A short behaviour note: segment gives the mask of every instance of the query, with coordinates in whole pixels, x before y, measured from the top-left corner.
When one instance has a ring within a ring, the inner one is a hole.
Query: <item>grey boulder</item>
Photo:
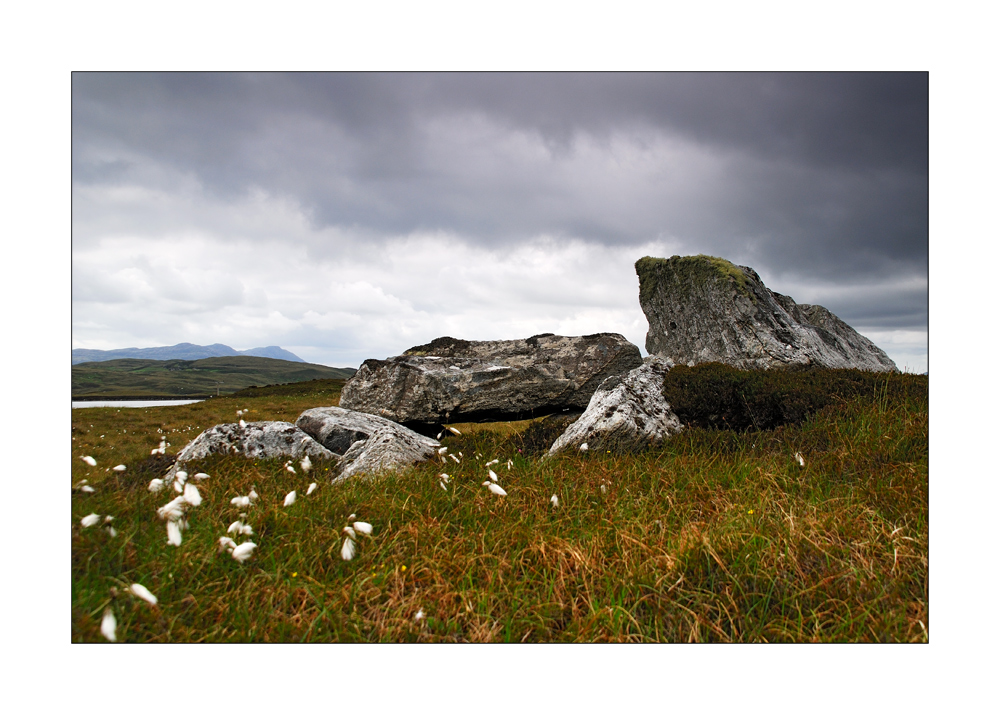
[[[762,369],[812,366],[898,372],[896,365],[882,350],[822,306],[795,303],[791,298],[769,290],[753,269],[711,256],[699,255],[666,259],[645,257],[635,263],[640,285],[640,305],[650,325],[646,340],[646,352],[670,358],[678,364],[692,365],[707,362],[720,362],[742,369]]]
[[[495,341],[467,341],[443,337],[386,360],[367,360],[342,390],[340,406],[381,416],[425,433],[431,432],[444,422],[512,420],[541,416],[569,409],[583,409],[600,383],[607,377],[627,372],[643,362],[638,348],[618,334],[603,333],[579,337],[569,337],[544,334],[521,340]]]
[[[189,443],[179,452],[175,463],[166,474],[166,480],[171,481],[178,470],[185,469],[185,462],[203,459],[214,454],[240,454],[248,458],[259,459],[286,457],[297,459],[307,456],[315,459],[340,461],[338,456],[293,424],[281,421],[248,422],[244,427],[237,423],[220,424],[206,430]]]
[[[563,452],[582,449],[584,444],[588,450],[631,453],[659,444],[682,429],[682,425],[662,395],[664,377],[673,364],[669,359],[651,356],[645,359],[644,364],[622,376],[608,377],[599,387],[592,397],[585,412],[556,439],[548,452],[550,456]]]
[[[339,407],[322,407],[308,410],[302,413],[296,422],[297,426],[330,451],[342,456],[340,471],[333,481],[337,482],[361,474],[373,475],[382,472],[393,471],[434,458],[441,445],[438,441],[419,434],[385,418]]]

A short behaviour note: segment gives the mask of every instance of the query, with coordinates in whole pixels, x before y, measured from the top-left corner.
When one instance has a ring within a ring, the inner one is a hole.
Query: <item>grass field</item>
[[[99,628],[106,608],[115,614],[119,642],[926,642],[928,637],[928,411],[925,376],[904,375],[909,391],[877,390],[836,400],[798,425],[746,431],[690,427],[661,448],[634,455],[586,452],[543,460],[537,444],[544,422],[456,426],[463,434],[441,439],[461,461],[421,465],[400,474],[330,486],[319,462],[309,475],[285,471],[284,462],[218,456],[195,465],[211,477],[198,483],[204,502],[192,510],[181,546],[171,546],[156,512],[175,492],[149,493],[147,485],[168,463],[149,454],[165,435],[168,456],[215,423],[237,421],[236,409],[250,410],[244,420],[294,420],[303,409],[337,403],[337,385],[303,384],[282,394],[242,394],[179,407],[139,409],[93,408],[72,410],[72,485],[87,478],[94,493],[72,492],[72,642],[105,642]],[[216,547],[240,512],[229,500],[254,488],[261,497],[245,512],[258,548],[242,565]],[[360,537],[354,560],[341,559],[342,531],[351,513],[374,526],[371,538]],[[92,513],[114,516],[115,537],[100,525],[84,528],[80,519]],[[482,484],[492,459],[506,498],[493,495]],[[159,598],[155,607],[124,592],[131,583],[141,583]],[[298,493],[294,505],[283,507],[286,493]],[[440,472],[450,474],[447,490],[440,488]]]
[[[84,363],[72,366],[72,399],[117,397],[146,398],[198,398],[217,394],[228,395],[253,385],[262,386],[326,379],[347,379],[353,373],[349,370],[305,363],[250,356],[208,358],[196,360],[162,360],[124,359]]]

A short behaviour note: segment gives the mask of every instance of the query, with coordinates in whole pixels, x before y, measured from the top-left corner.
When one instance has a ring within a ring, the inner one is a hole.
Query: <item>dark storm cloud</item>
[[[655,238],[675,239],[691,251],[724,256],[776,274],[807,274],[820,281],[860,280],[927,272],[928,81],[925,73],[894,73],[274,74],[77,74],[73,75],[74,179],[79,185],[178,182],[163,167],[199,182],[199,192],[231,202],[255,187],[298,202],[315,226],[355,227],[376,235],[443,230],[480,244],[496,246],[528,241],[543,233],[610,244],[635,245]]]

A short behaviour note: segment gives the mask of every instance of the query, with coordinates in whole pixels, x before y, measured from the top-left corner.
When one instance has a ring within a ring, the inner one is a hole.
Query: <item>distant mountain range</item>
[[[214,357],[250,356],[271,358],[295,362],[307,362],[288,351],[276,346],[260,347],[242,351],[238,351],[226,345],[218,343],[206,346],[202,346],[189,343],[182,343],[172,346],[145,348],[129,348],[112,350],[72,349],[72,365],[88,362],[98,362],[121,359],[172,360],[196,360]]]

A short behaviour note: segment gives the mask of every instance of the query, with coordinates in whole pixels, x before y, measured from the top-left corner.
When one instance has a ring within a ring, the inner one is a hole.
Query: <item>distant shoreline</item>
[[[191,395],[179,396],[175,395],[163,396],[159,395],[111,396],[102,396],[89,395],[85,396],[72,396],[72,402],[107,401],[168,401],[191,400],[204,400],[216,397],[216,395]],[[228,395],[219,395],[220,398]]]

